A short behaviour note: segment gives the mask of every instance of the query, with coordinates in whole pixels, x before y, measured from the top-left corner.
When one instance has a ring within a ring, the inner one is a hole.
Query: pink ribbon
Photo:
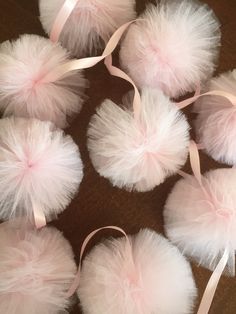
[[[42,209],[40,209],[42,208],[38,206],[34,204],[32,205],[34,218],[36,228],[39,229],[45,226],[46,226],[46,218],[44,213]]]
[[[209,312],[219,281],[226,266],[228,262],[229,256],[229,252],[227,248],[226,248],[223,255],[211,276],[209,280],[201,301],[197,314],[206,314]],[[203,189],[206,194],[207,194],[207,192],[203,186],[202,182],[202,178],[200,166],[200,160],[198,151],[198,147],[194,141],[190,141],[189,151],[190,153],[190,161],[192,170],[195,177],[199,184]],[[180,170],[179,174],[186,178],[188,175]]]
[[[189,150],[190,152],[190,162],[193,173],[198,182],[201,187],[202,185],[202,178],[200,164],[200,160],[198,150],[198,148],[196,144],[192,139],[190,142]]]
[[[112,65],[112,55],[108,55],[110,56],[106,57],[104,62],[110,74],[117,77],[121,78],[129,82],[133,86],[134,90],[133,108],[134,116],[135,119],[138,120],[140,114],[141,108],[141,98],[138,90],[136,86],[130,77],[124,72],[118,68]]]
[[[201,301],[197,314],[205,314],[209,312],[215,293],[220,279],[229,259],[229,252],[226,248],[222,257],[214,271],[209,280],[206,288]]]
[[[76,70],[80,70],[90,68],[94,66],[98,63],[103,60],[110,55],[111,55],[117,46],[122,36],[129,26],[137,20],[134,20],[124,24],[114,32],[107,44],[103,53],[101,56],[78,59],[71,60],[65,63],[57,68],[57,73],[58,77],[62,77],[69,72]],[[50,72],[45,78],[45,79],[50,78]]]
[[[222,91],[218,90],[214,90],[209,92],[208,92],[198,95],[195,94],[193,97],[189,98],[178,103],[176,103],[179,109],[182,109],[194,102],[199,98],[203,96],[218,96],[223,97],[227,99],[231,102],[232,105],[236,106],[236,96],[227,92]]]
[[[50,35],[50,40],[53,42],[58,42],[60,35],[66,23],[66,22],[74,9],[76,7],[78,0],[65,0],[65,1],[58,14],[53,24]]]
[[[58,77],[61,77],[71,71],[84,69],[89,68],[94,66],[101,61],[105,59],[104,63],[111,75],[121,78],[129,82],[133,86],[135,94],[134,95],[133,105],[134,115],[135,119],[138,119],[140,113],[141,107],[141,98],[138,90],[136,86],[132,80],[128,75],[118,68],[112,65],[112,54],[119,42],[122,36],[129,26],[137,20],[133,20],[123,25],[118,29],[116,31],[109,40],[103,53],[101,56],[85,58],[74,60],[69,61],[58,68],[57,71]],[[50,76],[50,73],[47,75]]]
[[[89,234],[84,241],[82,245],[80,255],[80,259],[77,273],[75,277],[74,281],[71,286],[68,292],[67,291],[67,296],[68,298],[72,296],[74,294],[78,287],[80,282],[80,278],[82,265],[82,261],[85,250],[87,246],[90,241],[94,236],[94,235],[103,230],[108,229],[115,230],[121,232],[125,237],[129,244],[130,250],[131,248],[131,244],[129,239],[127,235],[124,230],[118,227],[114,226],[108,226],[104,227],[97,229]]]

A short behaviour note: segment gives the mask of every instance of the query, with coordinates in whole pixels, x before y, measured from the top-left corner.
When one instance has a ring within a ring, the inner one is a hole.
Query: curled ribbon
[[[96,234],[101,231],[106,229],[115,230],[121,232],[125,237],[129,245],[130,251],[131,249],[131,244],[129,239],[127,235],[124,230],[118,227],[114,226],[107,226],[97,229],[89,234],[84,241],[82,245],[80,255],[80,259],[77,273],[73,282],[68,292],[67,291],[67,296],[68,298],[72,296],[74,294],[78,287],[80,282],[80,278],[82,265],[82,261],[85,250],[87,246],[90,241],[94,236]]]
[[[78,59],[71,60],[63,64],[57,68],[57,73],[58,77],[62,77],[69,72],[77,70],[80,70],[90,68],[94,66],[98,63],[103,60],[110,55],[111,55],[117,46],[122,36],[129,26],[137,20],[133,20],[124,24],[115,31],[108,42],[101,56]],[[44,78],[46,78],[50,77],[50,73]]]
[[[104,62],[110,74],[121,78],[131,83],[135,90],[133,105],[134,115],[137,120],[140,112],[141,102],[141,98],[138,90],[131,78],[125,73],[123,71],[112,65],[112,53],[117,46],[122,36],[126,30],[135,20],[123,25],[114,33],[108,42],[101,56],[85,58],[80,59],[76,60],[72,60],[64,64],[58,68],[58,76],[61,77],[67,73],[74,70],[80,70],[92,67],[101,61],[105,59]],[[78,0],[66,0],[60,10],[55,20],[51,31],[50,38],[53,42],[57,42],[59,39],[62,30],[67,20],[71,14],[77,4]]]
[[[108,55],[110,56],[106,57],[104,62],[110,74],[117,77],[121,78],[131,83],[134,89],[133,109],[135,119],[138,120],[140,114],[141,106],[141,99],[140,94],[136,86],[130,77],[124,72],[118,68],[112,65],[112,55]]]

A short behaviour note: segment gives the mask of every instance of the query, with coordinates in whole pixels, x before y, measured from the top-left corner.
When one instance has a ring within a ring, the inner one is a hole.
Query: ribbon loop
[[[106,226],[95,230],[88,235],[84,241],[81,248],[80,255],[80,259],[77,273],[75,277],[74,281],[71,286],[68,292],[67,291],[67,296],[68,298],[72,296],[74,294],[78,287],[79,286],[82,263],[83,256],[86,248],[91,239],[99,232],[106,229],[114,230],[118,231],[124,235],[131,248],[130,240],[124,230],[118,227],[114,226]]]

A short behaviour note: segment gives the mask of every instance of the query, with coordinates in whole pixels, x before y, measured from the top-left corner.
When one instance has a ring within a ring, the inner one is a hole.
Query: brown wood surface
[[[71,242],[78,262],[81,244],[86,235],[96,228],[106,225],[116,225],[125,229],[127,233],[136,233],[140,228],[149,227],[163,234],[163,225],[162,210],[167,196],[174,184],[178,180],[178,176],[172,177],[149,193],[131,193],[112,187],[108,180],[100,177],[94,169],[90,161],[86,145],[86,132],[89,121],[97,106],[106,98],[110,98],[116,102],[120,101],[125,92],[131,87],[119,79],[111,78],[101,63],[92,69],[86,71],[86,75],[92,85],[88,91],[89,99],[83,107],[82,111],[73,122],[70,128],[66,130],[79,146],[84,164],[84,178],[78,194],[71,204],[53,225],[63,231],[65,236]],[[30,33],[44,35],[38,18],[39,14],[37,0],[0,0],[0,42],[9,39],[16,38],[19,34]],[[236,66],[236,0],[203,0],[212,7],[221,21],[223,37],[218,73],[232,69]],[[216,293],[210,314],[236,314],[236,278],[222,277]],[[199,291],[199,301],[212,272],[192,264],[194,274]],[[202,171],[224,166],[215,162],[205,155],[201,154]],[[137,0],[137,11],[141,12],[149,1]],[[93,241],[93,245],[104,237],[110,236],[111,232],[105,231]],[[82,313],[76,304],[70,313]],[[193,118],[189,109],[185,110],[191,124]],[[190,171],[188,163],[184,170]]]

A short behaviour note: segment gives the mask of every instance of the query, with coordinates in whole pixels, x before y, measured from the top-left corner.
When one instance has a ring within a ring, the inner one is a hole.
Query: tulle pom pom
[[[123,24],[135,18],[136,17],[135,6],[135,0],[85,0],[78,0],[75,8],[66,23],[60,36],[60,40],[63,46],[67,48],[71,52],[78,57],[95,54],[103,48],[108,41],[113,32]],[[65,0],[39,0],[40,12],[40,18],[46,33],[50,34],[52,27],[57,15]]]
[[[226,248],[229,250],[230,256],[227,269],[231,275],[234,275],[235,269],[236,233],[236,169],[217,169],[207,173],[202,177],[203,187],[201,187],[193,176],[181,180],[176,184],[167,201],[165,207],[164,215],[165,219],[165,226],[168,237],[186,254],[190,256],[200,264],[212,270],[214,270]]]
[[[84,90],[88,83],[84,78],[81,71],[74,71],[61,76],[57,68],[69,61],[68,54],[60,45],[54,44],[47,39],[36,35],[23,35],[17,40],[12,42],[8,41],[0,45],[0,109],[5,116],[13,115],[28,118],[34,118],[51,121],[59,127],[63,128],[67,126],[67,122],[66,117],[79,112],[84,100]]]
[[[218,96],[202,96],[194,106],[194,111],[198,113],[198,117],[196,121],[196,129],[198,140],[210,156],[216,160],[231,165],[236,165],[236,105],[231,104],[226,98]],[[230,93],[236,96],[236,70],[223,74],[217,78],[212,79],[208,87],[208,91],[218,90]]]
[[[140,313],[179,314],[192,313],[192,308],[196,294],[196,290],[190,267],[188,263],[175,247],[170,244],[166,239],[152,231],[148,230],[143,230],[131,238],[131,248],[126,238],[113,239],[96,246],[86,258],[83,263],[80,285],[78,291],[78,295],[85,314],[97,314],[106,313],[119,314],[123,313],[134,314]]]
[[[19,228],[11,224],[6,223],[0,225],[0,312],[10,314],[58,314],[68,308],[70,301],[66,295],[73,281],[76,271],[76,266],[73,257],[73,253],[70,244],[65,239],[60,232],[53,228],[44,228],[39,231]]]
[[[14,118],[13,117],[0,120],[0,219],[6,219],[25,216],[31,220],[33,217],[33,210],[35,206],[41,209],[48,220],[54,219],[57,214],[64,210],[76,193],[83,176],[83,168],[78,148],[69,135],[65,136],[62,130],[55,130],[51,123],[32,119]]]
[[[114,185],[128,190],[147,191],[152,189],[164,181],[166,177],[176,173],[178,169],[184,165],[187,158],[189,141],[189,126],[184,115],[178,109],[176,105],[172,102],[158,90],[144,89],[141,96],[142,102],[140,116],[137,122],[131,108],[122,109],[110,100],[105,100],[91,120],[88,131],[88,147],[93,165],[100,175],[109,179]],[[129,99],[129,108],[133,102]]]
[[[220,34],[219,23],[211,9],[206,5],[201,5],[195,1],[184,0],[176,1],[163,1],[155,7],[154,5],[149,5],[146,11],[136,23],[130,27],[121,47],[120,60],[123,67],[130,75],[139,87],[147,86],[160,88],[168,95],[172,97],[177,97],[188,92],[195,90],[196,86],[208,79],[212,74],[215,68],[215,63],[217,59],[220,41]]]

